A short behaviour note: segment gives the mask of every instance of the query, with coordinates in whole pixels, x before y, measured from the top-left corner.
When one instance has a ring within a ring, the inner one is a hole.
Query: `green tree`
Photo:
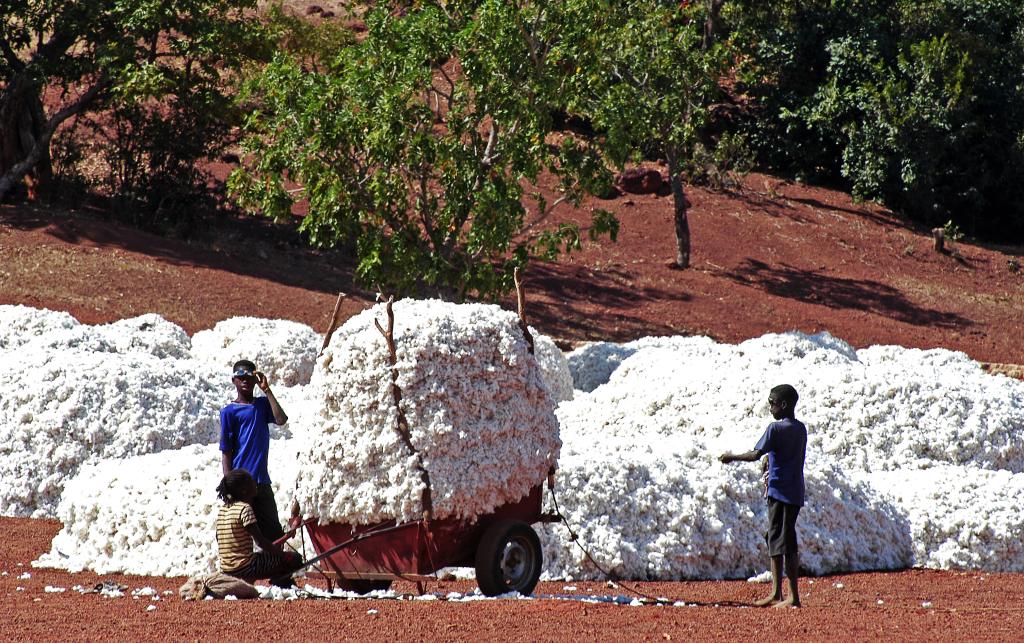
[[[533,257],[551,258],[580,246],[580,230],[571,224],[545,228],[542,220],[561,201],[578,203],[585,190],[611,178],[594,149],[568,136],[556,141],[550,135],[550,106],[556,103],[563,73],[549,55],[564,14],[544,3],[487,0],[476,2],[424,2],[398,15],[381,8],[367,14],[365,36],[334,51],[284,51],[246,85],[246,102],[253,107],[245,123],[247,166],[230,177],[229,188],[245,208],[278,218],[288,217],[296,200],[308,199],[309,212],[300,223],[314,245],[349,244],[358,258],[357,275],[363,283],[401,294],[433,294],[460,299],[472,295],[490,298],[510,290],[513,269]],[[615,232],[616,221],[606,212],[596,212],[590,236]],[[557,181],[557,198],[545,199],[537,184],[545,171]]]
[[[604,149],[610,159],[620,166],[644,148],[656,150],[667,162],[673,198],[677,267],[688,268],[691,260],[691,243],[684,183],[684,166],[695,150],[709,122],[709,106],[722,94],[719,86],[728,64],[728,47],[718,35],[722,2],[696,3],[588,0],[573,1],[578,20],[558,50],[577,69],[571,81],[572,109],[588,116],[604,135]]]
[[[237,63],[242,51],[251,47],[255,30],[249,12],[255,8],[256,0],[65,0],[11,0],[0,4],[0,200],[30,172],[43,187],[52,180],[51,143],[56,132],[69,118],[116,103],[123,109],[186,92],[213,102],[225,68]]]
[[[842,180],[857,197],[879,200],[917,220],[936,226],[951,220],[975,235],[1004,239],[1024,235],[1024,209],[1017,194],[1024,179],[1024,6],[1016,0],[813,0],[806,2],[785,0],[769,5],[748,0],[735,0],[742,8],[733,15],[737,40],[746,46],[746,64],[739,88],[759,105],[749,129],[764,162],[802,177]]]

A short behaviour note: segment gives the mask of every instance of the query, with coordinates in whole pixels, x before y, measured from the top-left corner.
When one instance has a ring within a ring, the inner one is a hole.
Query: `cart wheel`
[[[481,592],[489,597],[515,591],[523,595],[529,595],[535,587],[540,577],[542,564],[542,552],[540,542],[536,532],[527,524],[519,521],[503,520],[490,525],[480,540],[475,557],[476,578]]]
[[[367,594],[373,591],[387,591],[392,586],[392,581],[388,580],[374,580],[358,579],[338,578],[335,582],[336,587],[344,591],[354,592],[360,594]]]

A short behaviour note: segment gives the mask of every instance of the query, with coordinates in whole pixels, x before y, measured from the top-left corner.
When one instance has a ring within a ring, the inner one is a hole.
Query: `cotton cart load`
[[[320,567],[345,588],[363,591],[384,587],[396,578],[421,581],[445,566],[475,566],[481,590],[489,596],[515,590],[528,595],[539,578],[542,563],[539,539],[530,524],[541,520],[541,491],[557,460],[560,443],[554,404],[532,350],[532,339],[523,319],[496,306],[477,304],[456,305],[435,300],[406,300],[376,306],[355,316],[334,333],[318,362],[310,385],[317,410],[305,429],[295,496]]]

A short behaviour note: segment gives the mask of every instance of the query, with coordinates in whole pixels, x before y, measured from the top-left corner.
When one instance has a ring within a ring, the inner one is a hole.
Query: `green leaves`
[[[494,0],[475,3],[422,3],[399,18],[380,8],[366,15],[366,36],[332,53],[307,48],[281,54],[246,83],[243,100],[256,106],[245,121],[245,149],[252,161],[231,180],[231,189],[243,206],[277,218],[286,215],[294,201],[307,197],[310,209],[301,226],[320,245],[346,244],[357,252],[358,274],[363,283],[401,294],[496,297],[511,288],[511,270],[534,256],[549,258],[579,247],[579,231],[568,226],[526,232],[527,210],[523,203],[524,186],[536,183],[543,169],[552,173],[572,201],[605,170],[585,144],[551,149],[547,143],[550,107],[564,72],[551,63],[549,34],[559,31],[545,4],[517,6]]]
[[[67,163],[56,167],[66,179],[80,171],[76,161],[87,167],[91,185],[120,202],[115,210],[129,213],[128,218],[147,227],[188,229],[198,206],[209,207],[214,199],[196,162],[223,150],[232,113],[227,96],[233,73],[263,44],[263,28],[250,19],[257,0],[136,0],[86,1],[20,0],[0,4],[0,114],[32,113],[30,137],[14,131],[19,118],[0,119],[0,141],[19,139],[19,146],[5,146],[0,155],[0,185],[15,184],[21,176],[4,176],[27,158],[36,159],[37,176],[50,177],[50,158]],[[77,117],[77,126],[57,131],[62,122]],[[96,112],[105,112],[101,120],[89,117]]]
[[[952,220],[977,235],[1024,234],[1024,208],[1013,195],[1024,181],[1024,157],[1016,143],[1024,134],[1024,6],[1014,0],[861,0],[849,3],[821,2],[779,2],[766,12],[760,3],[739,1],[743,8],[738,33],[749,51],[741,89],[757,99],[763,110],[748,130],[763,159],[805,177],[845,178],[856,196],[879,200],[933,226]]]

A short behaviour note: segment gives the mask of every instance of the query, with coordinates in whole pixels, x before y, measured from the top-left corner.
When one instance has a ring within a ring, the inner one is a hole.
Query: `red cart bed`
[[[531,523],[552,521],[553,517],[542,513],[542,485],[537,484],[523,500],[498,507],[493,513],[480,516],[474,521],[447,519],[398,523],[390,521],[372,525],[351,525],[339,523],[319,525],[315,518],[303,522],[317,556],[307,563],[321,565],[331,581],[342,588],[363,593],[376,589],[385,589],[396,579],[422,581],[435,578],[434,573],[445,567],[475,566],[478,584],[485,595],[496,595],[514,591],[525,595],[531,593],[539,578],[542,566],[542,555],[539,539]]]

